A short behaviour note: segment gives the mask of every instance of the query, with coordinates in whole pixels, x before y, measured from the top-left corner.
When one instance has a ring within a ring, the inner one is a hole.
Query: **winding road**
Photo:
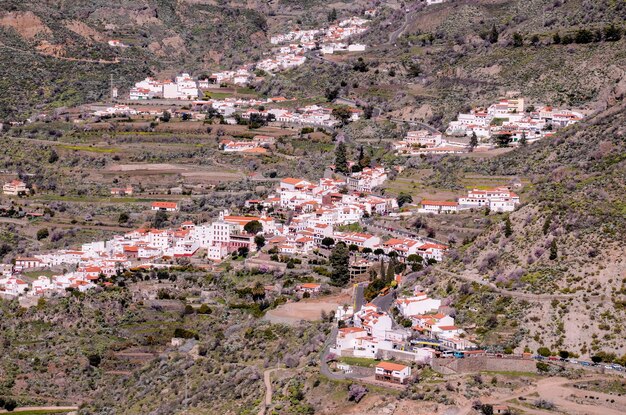
[[[261,408],[259,411],[258,415],[265,415],[267,408],[271,405],[273,393],[272,389],[271,378],[271,374],[276,371],[281,370],[280,368],[269,369],[265,370],[263,375],[265,388],[266,388],[266,394]]]
[[[409,24],[409,20],[411,13],[412,12],[404,12],[406,13],[402,24],[399,28],[391,33],[390,34],[388,40],[388,44],[394,44],[400,36],[402,36],[406,30]]]
[[[491,282],[485,281],[477,272],[454,273],[440,269],[437,269],[438,272],[454,278],[462,279],[468,282],[474,282],[486,287],[492,291],[502,295],[504,295],[523,300],[532,301],[545,302],[555,300],[566,300],[580,297],[580,295],[574,294],[536,294],[509,290],[498,287]],[[601,296],[589,296],[589,301],[598,302],[602,301]],[[412,274],[407,275],[409,278]]]
[[[612,400],[617,408],[626,408],[626,397],[568,387],[574,383],[569,379],[557,377],[540,379],[536,384],[530,387],[525,386],[515,391],[503,398],[488,402],[492,404],[503,404],[511,406],[524,412],[535,415],[554,414],[554,410],[550,411],[509,402],[523,397],[532,402],[538,399],[542,399],[554,403],[558,411],[572,415],[624,415],[624,410],[615,409],[603,404]],[[459,415],[467,415],[472,413],[471,403],[461,409]],[[592,404],[581,403],[588,396],[592,396],[596,401]],[[586,381],[593,380],[603,380],[603,377],[583,379]]]

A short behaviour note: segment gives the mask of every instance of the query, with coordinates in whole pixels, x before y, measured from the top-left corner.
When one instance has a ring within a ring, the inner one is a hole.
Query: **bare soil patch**
[[[338,306],[351,302],[351,296],[346,293],[336,294],[336,295],[320,297],[303,301],[287,303],[267,312],[265,318],[273,323],[296,324],[302,320],[310,321],[319,320],[322,312],[328,313],[336,310]]]
[[[0,26],[13,28],[19,35],[27,39],[31,40],[40,35],[50,35],[52,32],[43,22],[40,18],[33,13],[29,11],[27,12],[11,12],[7,13],[0,18]]]

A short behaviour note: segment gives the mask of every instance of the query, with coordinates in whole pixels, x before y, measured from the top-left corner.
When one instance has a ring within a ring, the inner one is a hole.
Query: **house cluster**
[[[275,35],[270,38],[270,42],[274,45],[289,42],[294,42],[305,43],[314,42],[317,37],[321,34],[321,29],[302,30],[296,29],[298,30],[291,31],[287,33]]]
[[[102,109],[98,109],[92,114],[97,117],[128,116],[135,115],[139,114],[139,111],[126,105],[117,104],[113,106]]]
[[[303,125],[308,125],[330,127],[337,125],[340,121],[334,117],[331,110],[333,109],[317,105],[310,105],[295,109],[273,108],[268,110],[250,109],[242,113],[241,117],[248,120],[254,113],[264,117],[271,117],[277,122],[290,124]],[[355,108],[350,108],[351,113],[350,120],[353,121],[359,120],[363,114],[363,110]]]
[[[462,197],[455,201],[427,200],[421,200],[419,213],[456,213],[463,210],[488,208],[490,210],[496,212],[510,212],[515,210],[516,206],[520,204],[520,197],[508,187],[497,187],[485,189],[475,189],[469,190],[466,197]]]
[[[425,154],[439,154],[462,153],[466,151],[465,146],[454,145],[445,140],[442,133],[425,130],[408,131],[405,139],[394,143],[394,148],[399,155],[405,155],[409,156]]]
[[[62,250],[45,254],[16,258],[14,265],[3,264],[3,275],[0,279],[0,295],[11,297],[25,295],[41,297],[62,294],[69,289],[73,289],[83,292],[96,286],[96,281],[103,275],[114,275],[119,269],[128,268],[131,264],[130,259],[122,252],[115,253],[97,249],[98,243],[85,245],[81,251]],[[60,266],[74,270],[49,276],[43,275],[29,283],[21,274],[22,272],[48,269]]]
[[[339,51],[358,52],[364,52],[367,45],[355,43],[348,43],[346,40],[351,37],[362,33],[367,30],[366,25],[369,21],[358,17],[354,17],[344,20],[335,25],[330,26],[326,32],[320,45],[321,51],[324,54],[332,54]]]
[[[134,87],[130,91],[130,100],[146,100],[154,98],[172,99],[179,100],[190,100],[197,99],[200,94],[200,87],[198,82],[187,73],[182,73],[173,79],[161,80],[157,80],[150,77],[136,83]]]
[[[268,240],[269,245],[284,254],[308,254],[322,245],[325,238],[331,238],[334,243],[343,242],[349,246],[354,245],[359,250],[367,249],[371,251],[382,249],[386,254],[395,251],[401,261],[416,253],[426,259],[442,260],[447,247],[439,244],[425,243],[420,240],[407,238],[390,240],[385,242],[378,236],[362,232],[341,232],[336,227],[360,222],[364,216],[376,214],[387,215],[398,209],[397,200],[372,195],[370,191],[386,179],[386,171],[381,167],[365,169],[344,179],[323,178],[316,184],[303,179],[286,178],[281,181],[276,193],[262,200],[254,199],[246,201],[246,208],[282,210],[292,211],[293,215],[289,224],[276,224],[277,234]],[[356,273],[365,273],[369,265],[365,264],[353,264]]]
[[[584,115],[578,112],[565,109],[559,109],[549,106],[533,106],[526,108],[524,98],[503,99],[487,108],[476,108],[467,113],[460,113],[455,121],[450,123],[446,132],[448,135],[469,136],[474,134],[480,139],[488,140],[495,136],[503,135],[510,136],[513,142],[518,142],[523,136],[528,140],[536,140],[552,135],[553,130],[571,125],[583,119]]]
[[[351,313],[351,309],[347,310],[340,306],[336,314],[340,320],[346,321],[351,319],[353,326],[340,328],[338,331],[335,343],[331,349],[332,353],[338,356],[343,356],[379,359],[383,357],[386,352],[403,351],[408,342],[411,331],[403,328],[393,328],[393,321],[389,314],[379,310],[373,303],[368,303],[355,313]],[[411,367],[399,363],[382,361],[375,368],[375,380],[399,384],[406,384],[411,377]],[[427,348],[420,348],[413,352],[401,352],[404,360],[416,361],[427,364],[431,358],[435,356],[435,350]]]
[[[442,300],[431,298],[425,293],[415,289],[412,296],[399,298],[391,305],[398,311],[398,316],[410,322],[412,326],[399,328],[389,313],[381,310],[372,303],[367,303],[354,313],[352,307],[339,306],[335,317],[349,327],[339,328],[332,352],[339,356],[345,356],[381,359],[391,355],[400,360],[421,362],[427,364],[442,351],[448,350],[459,351],[475,349],[477,345],[467,339],[464,331],[455,325],[454,318],[445,312],[450,308],[442,305]],[[410,342],[411,338],[422,340],[417,342]],[[390,382],[395,379],[382,379]]]
[[[3,186],[3,195],[18,196],[24,195],[28,193],[28,189],[26,183],[20,180],[16,179],[6,183]]]
[[[410,336],[410,330],[403,328],[394,328],[393,318],[386,312],[380,310],[373,303],[368,303],[352,314],[343,312],[343,307],[339,307],[342,320],[347,321],[352,320],[353,326],[340,328],[332,352],[340,356],[348,356],[370,358],[379,358],[382,351],[402,350]]]
[[[468,340],[464,331],[455,325],[454,318],[445,312],[449,308],[442,306],[442,300],[431,298],[425,293],[416,288],[412,297],[397,298],[394,304],[400,314],[406,319],[410,320],[412,324],[411,328],[413,332],[418,333],[421,338],[433,339],[437,341],[442,348],[457,350],[466,350],[476,348],[476,344]]]
[[[232,152],[250,154],[263,154],[267,153],[267,148],[275,142],[275,138],[271,136],[261,135],[255,135],[251,141],[237,141],[226,139],[220,141],[220,148],[225,152]]]
[[[366,25],[369,21],[358,17],[351,17],[329,27],[324,29],[300,30],[296,30],[283,34],[275,35],[270,38],[270,42],[275,45],[291,42],[288,46],[281,47],[279,53],[284,55],[295,54],[295,55],[302,54],[319,46],[323,54],[332,54],[336,51],[360,52],[365,50],[366,46],[362,44],[351,44],[347,42],[348,38],[362,33],[367,30]],[[257,68],[266,69],[258,65]]]
[[[269,73],[274,73],[293,68],[301,65],[305,63],[307,58],[303,54],[315,48],[315,43],[311,42],[306,43],[290,44],[279,48],[272,57],[264,59],[256,63],[255,67]]]
[[[254,75],[250,70],[249,66],[245,66],[231,71],[222,71],[213,73],[206,79],[197,81],[200,89],[206,89],[210,88],[211,84],[221,85],[224,84],[233,84],[239,86],[244,86],[250,83],[254,76]]]
[[[5,264],[2,268],[3,274],[0,280],[0,293],[8,296],[31,295],[39,296],[65,292],[69,288],[85,291],[96,286],[95,282],[103,275],[108,276],[114,275],[118,270],[127,269],[133,266],[145,266],[165,260],[184,257],[192,257],[200,250],[206,250],[208,259],[218,261],[242,247],[255,252],[254,234],[247,233],[244,228],[247,223],[256,220],[262,224],[264,233],[274,234],[276,230],[274,220],[263,216],[230,216],[227,211],[221,213],[218,219],[211,223],[196,225],[191,222],[183,222],[179,228],[162,230],[156,229],[138,229],[105,241],[100,241],[84,244],[79,251],[61,250],[29,257],[18,257],[13,265]],[[21,274],[26,271],[41,271],[55,267],[76,270],[49,277],[43,275],[29,284]],[[154,202],[164,204],[152,206],[156,210],[172,210],[176,204],[167,202]]]

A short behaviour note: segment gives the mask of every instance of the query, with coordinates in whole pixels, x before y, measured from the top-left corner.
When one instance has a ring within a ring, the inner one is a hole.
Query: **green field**
[[[71,145],[59,145],[59,147],[68,150],[81,151],[99,153],[113,153],[121,150],[116,148],[94,147],[89,146]]]
[[[367,367],[373,367],[377,365],[380,361],[375,359],[366,358],[352,357],[342,357],[338,360],[343,363],[354,366]]]

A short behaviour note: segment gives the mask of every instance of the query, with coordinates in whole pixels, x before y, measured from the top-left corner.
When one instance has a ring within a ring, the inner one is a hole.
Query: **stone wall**
[[[479,357],[434,359],[432,361],[432,369],[443,374],[466,373],[471,373],[483,371],[500,371],[523,372],[536,372],[536,361],[529,359],[497,358],[484,356]]]

